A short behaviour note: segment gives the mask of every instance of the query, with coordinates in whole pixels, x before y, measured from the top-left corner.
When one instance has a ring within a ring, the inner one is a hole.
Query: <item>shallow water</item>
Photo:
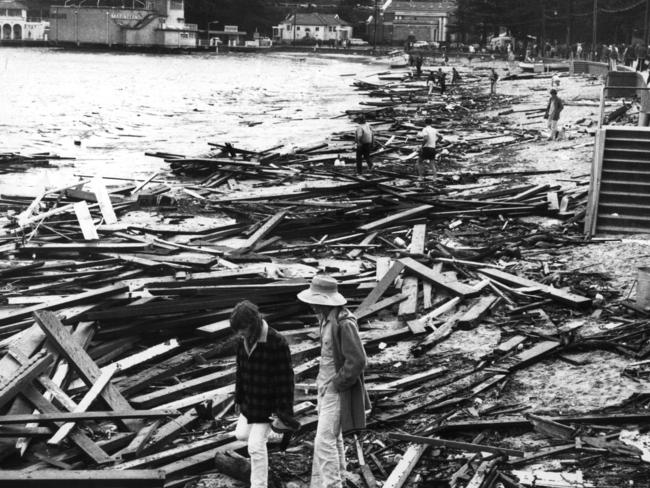
[[[146,150],[196,156],[209,150],[208,142],[231,142],[244,148],[265,149],[280,144],[300,146],[321,141],[330,133],[350,128],[348,117],[336,118],[347,109],[356,107],[361,97],[351,86],[353,73],[361,76],[378,71],[378,67],[345,58],[326,59],[294,54],[164,55],[67,51],[43,48],[0,48],[0,152],[19,152],[23,154],[50,152],[77,160],[55,162],[51,168],[33,168],[23,174],[0,174],[0,193],[34,195],[44,186],[59,186],[76,181],[75,174],[132,177],[142,177],[167,166],[161,159],[144,156]]]

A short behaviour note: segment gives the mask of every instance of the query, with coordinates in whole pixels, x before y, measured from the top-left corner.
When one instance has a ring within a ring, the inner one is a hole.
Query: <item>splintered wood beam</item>
[[[46,427],[39,427],[17,426],[5,426],[0,428],[0,437],[37,437],[48,436],[52,435],[52,430]]]
[[[434,207],[428,204],[412,208],[369,223],[358,227],[358,229],[365,232],[369,232],[389,225],[395,222],[399,222],[411,218],[430,212]]]
[[[83,348],[79,345],[53,312],[46,311],[34,312],[34,318],[45,333],[53,347],[62,355],[85,382],[90,386],[94,384],[101,377],[102,373],[100,369]],[[122,411],[132,410],[131,406],[115,386],[108,382],[100,394],[111,409]]]
[[[539,289],[542,294],[547,295],[560,302],[568,305],[580,307],[591,304],[591,299],[586,297],[574,294],[531,280],[499,270],[491,268],[482,268],[477,271],[490,278],[506,284],[510,286],[514,286],[530,288],[533,287]]]
[[[86,435],[78,429],[74,429],[69,436],[70,440],[75,444],[89,457],[99,465],[112,463],[113,459],[100,447]],[[60,411],[47,400],[32,384],[22,392],[26,399],[38,410],[44,415],[55,415],[64,413]],[[27,423],[33,421],[34,415],[25,415],[32,418],[29,420],[25,420],[17,423]]]
[[[115,465],[115,469],[120,470],[142,469],[148,467],[172,462],[181,459],[224,445],[230,445],[235,439],[233,433],[226,433],[213,436],[186,444],[182,444],[172,448]]]
[[[403,317],[407,319],[411,319],[415,317],[417,311],[418,301],[418,288],[419,280],[417,276],[406,276],[403,281],[402,288],[402,294],[406,294],[408,298],[400,304],[398,312],[398,317]],[[426,242],[426,224],[418,224],[413,227],[410,249],[410,254],[424,254]]]
[[[53,356],[43,351],[42,351],[26,363],[24,363],[11,379],[0,386],[0,408],[12,400],[23,390],[30,385],[32,380],[45,371],[49,367],[53,360]]]
[[[378,312],[383,309],[387,308],[393,305],[401,302],[407,298],[407,296],[403,294],[399,294],[380,301],[362,310],[355,313],[355,317],[359,320],[366,318]]]
[[[277,213],[272,217],[254,233],[237,249],[237,253],[246,253],[251,249],[278,225],[286,215],[288,211],[282,211]]]
[[[57,300],[41,303],[28,307],[22,308],[4,315],[0,315],[0,325],[9,324],[31,316],[35,312],[42,310],[51,309],[53,310],[71,306],[87,300],[95,300],[107,296],[118,294],[129,289],[128,285],[121,284],[117,285],[113,285],[73,295],[70,295]]]
[[[100,376],[76,406],[72,412],[76,413],[85,412],[96,399],[104,388],[109,382],[113,376],[119,369],[119,365],[115,365],[102,372]],[[59,445],[75,426],[75,422],[67,422],[46,442],[51,445]]]
[[[381,487],[384,488],[402,488],[421,457],[428,448],[430,446],[420,443],[409,445],[401,460],[400,460]]]
[[[64,412],[56,412],[36,414],[9,414],[0,416],[0,424],[16,424],[32,422],[36,423],[49,422],[76,422],[93,420],[96,421],[107,421],[119,419],[153,419],[178,416],[181,413],[177,410],[170,407],[165,409],[145,410],[109,411]],[[42,409],[35,405],[38,410]]]
[[[377,302],[377,301],[386,291],[392,284],[404,267],[403,263],[396,261],[373,290],[366,297],[355,311],[355,314],[364,312]]]
[[[414,443],[418,443],[449,448],[459,450],[471,452],[490,452],[498,454],[503,454],[515,457],[524,457],[524,452],[523,451],[471,443],[428,437],[416,436],[397,433],[392,433],[388,436],[393,439]]]
[[[124,488],[163,488],[165,484],[165,472],[158,470],[136,470],[122,471],[111,469],[109,470],[41,470],[29,472],[22,470],[0,470],[0,484],[20,488],[60,488],[64,486],[68,488],[113,488],[117,487]]]
[[[364,237],[364,239],[360,242],[360,246],[364,246],[372,243],[373,240],[377,237],[378,233],[376,232],[372,232]],[[355,259],[363,252],[363,248],[361,247],[351,251],[346,254],[349,259]]]
[[[198,419],[198,415],[194,409],[191,409],[182,415],[171,420],[156,430],[150,438],[147,443],[144,444],[140,450],[140,454],[146,454],[154,451],[177,438],[183,431],[191,426]]]
[[[422,278],[433,283],[436,287],[444,289],[456,295],[463,297],[469,297],[477,295],[478,293],[475,288],[456,281],[450,281],[440,274],[425,266],[411,258],[403,258],[398,260],[408,269]]]

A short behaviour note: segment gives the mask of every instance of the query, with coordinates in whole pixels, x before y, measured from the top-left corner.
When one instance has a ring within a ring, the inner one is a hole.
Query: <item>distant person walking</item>
[[[421,55],[418,55],[415,62],[416,64],[416,77],[418,78],[421,76],[422,70],[423,59]]]
[[[423,140],[418,159],[417,164],[418,180],[423,181],[425,174],[424,162],[427,161],[430,171],[431,169],[432,179],[435,181],[437,174],[437,170],[435,162],[437,142],[442,139],[441,135],[439,133],[433,126],[433,121],[430,117],[425,120],[425,126],[419,134],[419,135]]]
[[[489,77],[490,85],[490,95],[492,96],[496,94],[496,84],[499,78],[498,75],[494,69],[495,68],[490,68],[490,73]]]
[[[561,113],[564,107],[564,102],[557,95],[557,91],[554,89],[550,89],[550,96],[545,113],[545,118],[548,119],[548,126],[550,133],[548,140],[558,140],[558,124]]]
[[[358,125],[355,132],[356,152],[356,170],[358,175],[363,174],[363,168],[362,159],[365,159],[369,169],[372,171],[373,167],[371,160],[370,153],[374,139],[374,134],[364,115],[360,115],[358,119]]]
[[[438,69],[438,73],[437,75],[439,84],[440,92],[441,96],[445,92],[446,88],[446,78],[447,74],[441,70],[443,69],[441,68]]]

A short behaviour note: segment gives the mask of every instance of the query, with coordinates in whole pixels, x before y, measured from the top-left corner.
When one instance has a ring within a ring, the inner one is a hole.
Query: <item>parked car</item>
[[[426,41],[417,41],[412,44],[412,47],[416,49],[420,48],[420,49],[424,48],[425,49],[429,47],[429,43]]]
[[[351,46],[365,46],[369,44],[368,42],[363,40],[359,38],[349,38],[349,42]]]

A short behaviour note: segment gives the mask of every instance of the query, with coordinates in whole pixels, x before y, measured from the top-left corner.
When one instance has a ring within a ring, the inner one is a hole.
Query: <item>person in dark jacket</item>
[[[230,326],[241,339],[237,347],[235,401],[241,413],[235,430],[236,439],[247,441],[251,465],[251,473],[250,484],[251,488],[268,488],[268,460],[267,441],[271,428],[271,416],[293,419],[294,378],[289,347],[286,339],[268,325],[261,315],[257,306],[249,301],[245,300],[236,305],[230,317]]]
[[[562,99],[557,96],[557,90],[553,89],[550,92],[550,96],[545,113],[545,118],[548,119],[548,126],[550,133],[548,140],[556,140],[559,134],[558,127],[558,122],[562,111],[564,107],[564,103]]]
[[[320,324],[321,346],[321,356],[317,379],[318,399],[318,421],[315,439],[311,481],[310,488],[343,488],[342,474],[346,468],[343,439],[343,434],[365,428],[366,424],[365,414],[370,407],[370,401],[365,388],[363,372],[368,361],[358,332],[356,317],[344,306],[347,301],[339,292],[336,280],[329,276],[318,275],[313,278],[309,288],[298,293],[299,300],[310,305],[316,314]]]

